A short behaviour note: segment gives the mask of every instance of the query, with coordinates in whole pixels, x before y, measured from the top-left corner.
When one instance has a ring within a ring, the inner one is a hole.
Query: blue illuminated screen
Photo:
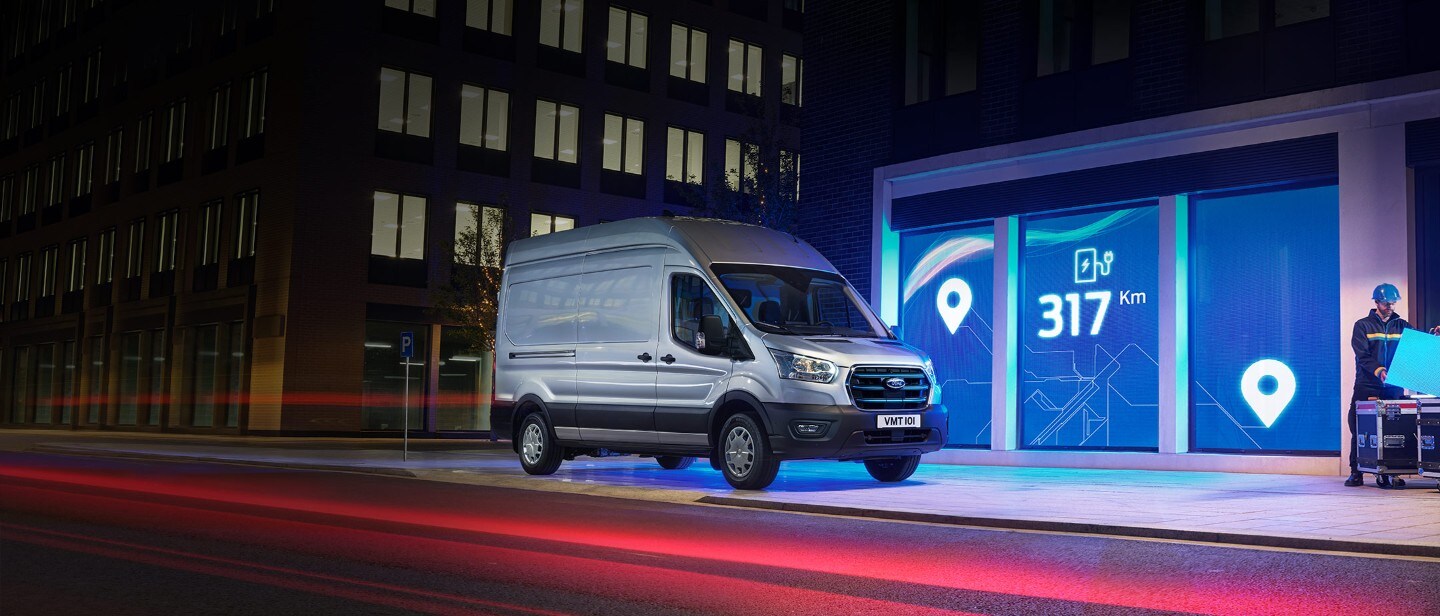
[[[1338,260],[1338,189],[1334,185],[1194,199],[1192,203],[1191,264],[1191,385],[1192,449],[1200,451],[1327,453],[1339,452],[1339,363],[1340,333]]]
[[[942,402],[949,411],[949,447],[989,447],[990,438],[991,400],[993,282],[994,276],[993,225],[986,227],[905,235],[901,240],[902,287],[901,296],[900,337],[930,354],[934,363],[937,379],[942,385]]]
[[[1158,208],[1151,206],[1025,220],[1020,327],[1020,446],[1037,449],[1154,450],[1158,445]]]

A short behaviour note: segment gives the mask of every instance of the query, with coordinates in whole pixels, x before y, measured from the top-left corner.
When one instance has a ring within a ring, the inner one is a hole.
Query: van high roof
[[[646,217],[599,224],[515,241],[509,245],[505,261],[506,267],[562,257],[633,246],[668,246],[693,256],[700,265],[707,267],[714,263],[753,263],[791,266],[837,273],[835,267],[806,242],[790,234],[763,227],[726,220],[685,217]]]

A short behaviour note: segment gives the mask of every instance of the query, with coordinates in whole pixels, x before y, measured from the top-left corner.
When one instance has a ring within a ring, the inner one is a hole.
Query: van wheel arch
[[[532,394],[525,395],[514,405],[511,420],[510,440],[513,448],[518,454],[520,446],[520,436],[521,423],[526,416],[533,412],[541,413],[547,425],[553,426],[548,410],[540,399]]]
[[[719,446],[720,432],[729,418],[738,413],[749,413],[757,418],[761,429],[765,431],[767,435],[771,432],[770,423],[763,406],[754,396],[744,392],[729,392],[724,396],[711,413],[708,433],[709,445],[712,450]]]

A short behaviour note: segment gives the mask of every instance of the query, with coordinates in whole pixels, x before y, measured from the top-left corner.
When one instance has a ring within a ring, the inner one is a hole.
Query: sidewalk
[[[23,449],[34,452],[223,462],[294,468],[364,472],[498,487],[579,492],[614,497],[733,506],[999,528],[1084,533],[1233,544],[1440,558],[1440,497],[1435,479],[1411,477],[1407,489],[1345,488],[1338,477],[1149,471],[923,465],[910,480],[897,484],[875,483],[859,464],[824,461],[785,462],[776,483],[763,492],[736,492],[702,458],[687,470],[667,471],[650,459],[627,457],[576,460],[564,463],[554,476],[525,476],[507,442],[412,440],[409,461],[401,461],[400,442],[394,439],[284,439],[232,437],[155,437],[132,435],[92,438],[66,433],[24,431]]]

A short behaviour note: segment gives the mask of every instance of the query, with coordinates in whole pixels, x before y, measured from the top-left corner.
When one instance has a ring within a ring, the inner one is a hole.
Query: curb
[[[362,467],[342,465],[315,464],[295,462],[275,462],[204,456],[109,451],[46,445],[39,445],[26,448],[28,452],[65,455],[161,461],[186,461],[229,464],[275,468],[337,472],[351,472],[409,478],[417,478],[414,473],[406,469],[383,467]]]
[[[1212,532],[1069,522],[980,517],[809,504],[763,501],[721,496],[704,496],[695,502],[725,506],[802,513],[833,515],[949,525],[1031,531],[1041,531],[1151,539],[1174,540],[1234,546],[1276,548],[1359,554],[1430,558],[1440,559],[1440,546],[1432,546],[1344,540]]]

